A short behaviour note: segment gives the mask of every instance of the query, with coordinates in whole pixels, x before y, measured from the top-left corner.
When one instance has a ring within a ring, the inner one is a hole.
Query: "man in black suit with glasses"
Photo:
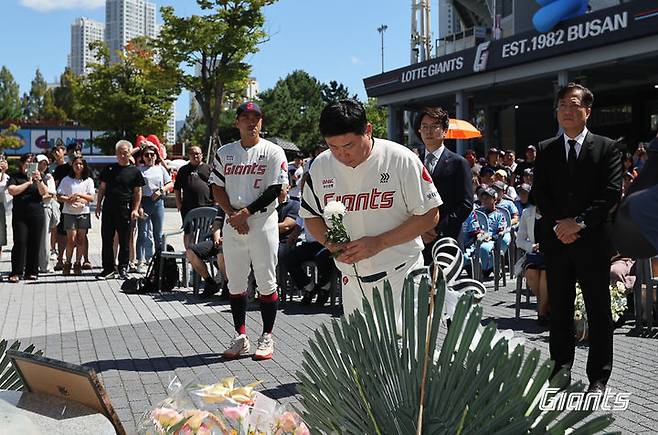
[[[570,83],[559,90],[557,97],[557,119],[563,134],[540,143],[535,164],[532,193],[543,218],[539,227],[542,250],[545,255],[549,298],[551,302],[550,337],[550,352],[555,364],[553,375],[563,368],[570,372],[575,357],[574,314],[575,284],[580,284],[587,309],[590,342],[587,369],[590,391],[604,391],[611,373],[613,356],[613,324],[610,305],[609,276],[612,245],[606,226],[611,217],[611,211],[620,200],[622,181],[622,169],[620,155],[613,140],[588,131],[586,124],[591,112],[594,99],[592,92],[580,84]],[[550,176],[557,171],[565,176]]]

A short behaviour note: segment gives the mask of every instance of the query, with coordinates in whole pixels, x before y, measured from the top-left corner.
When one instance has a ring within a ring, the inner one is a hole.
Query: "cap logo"
[[[253,102],[248,102],[246,106],[246,110],[253,110],[254,108],[254,106]]]

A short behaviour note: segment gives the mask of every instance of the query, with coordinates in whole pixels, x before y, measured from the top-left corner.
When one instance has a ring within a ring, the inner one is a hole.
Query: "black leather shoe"
[[[590,384],[587,391],[589,393],[599,393],[604,394],[606,390],[606,386],[603,382],[597,381],[590,383]]]

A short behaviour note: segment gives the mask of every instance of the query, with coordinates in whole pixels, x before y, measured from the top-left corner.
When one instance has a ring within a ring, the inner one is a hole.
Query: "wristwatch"
[[[582,216],[579,216],[575,218],[576,225],[577,224],[581,229],[581,230],[586,228],[586,225]]]

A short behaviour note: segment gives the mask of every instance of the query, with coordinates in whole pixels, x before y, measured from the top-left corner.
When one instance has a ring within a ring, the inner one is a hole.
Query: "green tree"
[[[8,68],[3,65],[0,71],[0,121],[19,119],[21,115],[21,108],[19,87]]]
[[[369,97],[365,105],[367,119],[373,125],[373,136],[381,138],[387,138],[387,124],[388,112],[386,108],[382,106],[377,106],[376,99]]]
[[[75,99],[76,91],[80,85],[80,78],[74,74],[72,70],[67,67],[60,77],[60,85],[54,89],[54,103],[56,107],[65,112],[65,120],[77,120],[75,112]]]
[[[163,22],[159,36],[155,43],[161,57],[165,59],[179,83],[193,94],[201,109],[201,115],[206,126],[206,136],[218,145],[220,138],[220,116],[223,111],[226,96],[232,92],[241,93],[246,86],[251,67],[244,61],[245,57],[258,51],[258,46],[266,37],[263,27],[265,20],[262,10],[264,6],[272,4],[277,0],[196,0],[206,15],[193,15],[189,17],[177,17],[172,7],[161,7]],[[183,67],[194,71],[186,71]]]
[[[44,78],[39,69],[37,68],[34,78],[31,83],[31,88],[29,94],[24,94],[23,111],[23,118],[30,121],[42,120],[44,114],[45,100],[48,89],[47,83]]]
[[[155,134],[161,137],[166,128],[172,107],[179,92],[175,79],[168,74],[168,70],[156,62],[157,57],[154,52],[147,48],[143,40],[136,40],[127,45],[125,53],[121,53],[118,63],[110,63],[109,51],[103,42],[95,43],[93,48],[98,48],[97,63],[92,66],[92,71],[83,79],[79,89],[74,94],[74,111],[79,121],[92,129],[106,131],[105,137],[99,141],[99,145],[109,153],[117,139],[126,139],[133,141],[138,134]]]
[[[341,99],[345,99],[349,98],[358,99],[356,94],[350,96],[348,88],[341,83],[339,84],[337,81],[333,80],[326,84],[322,84],[322,97],[323,101],[327,104]]]
[[[9,149],[14,149],[22,147],[25,144],[22,138],[16,134],[19,129],[18,125],[10,124],[7,129],[0,130],[0,150]]]
[[[66,112],[61,108],[57,106],[55,101],[54,92],[52,89],[48,89],[45,95],[44,100],[44,106],[42,114],[41,119],[47,120],[58,121],[67,121],[68,117]]]
[[[296,70],[277,82],[274,87],[260,93],[259,97],[261,101],[265,119],[264,129],[269,137],[280,137],[293,142],[302,149],[310,149],[323,139],[319,131],[319,116],[325,104],[322,97],[322,85],[318,80],[302,70]]]

